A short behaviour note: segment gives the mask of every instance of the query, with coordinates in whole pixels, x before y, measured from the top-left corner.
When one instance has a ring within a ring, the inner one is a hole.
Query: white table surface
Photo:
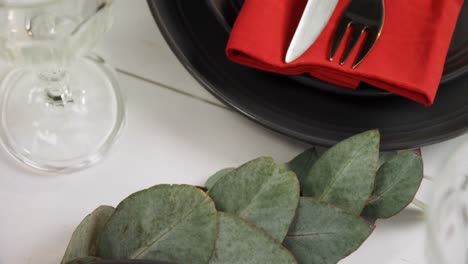
[[[184,183],[201,185],[213,173],[222,168],[239,165],[258,156],[271,156],[281,163],[286,161],[309,146],[261,127],[230,110],[208,93],[195,81],[174,56],[160,34],[144,0],[118,0],[115,9],[116,20],[114,26],[95,50],[117,68],[127,107],[127,125],[119,141],[108,156],[99,164],[91,168],[74,174],[57,176],[44,176],[27,171],[9,158],[4,152],[0,152],[0,264],[50,264],[59,263],[71,234],[81,219],[100,204],[114,205],[131,193],[161,183]],[[423,211],[411,206],[397,216],[388,220],[378,221],[376,230],[360,249],[340,263],[345,264],[425,264],[425,227]],[[436,177],[438,169],[456,145],[467,140],[468,135],[457,139],[424,148],[425,171],[426,177]],[[417,196],[425,202],[430,195],[431,182],[426,180]]]

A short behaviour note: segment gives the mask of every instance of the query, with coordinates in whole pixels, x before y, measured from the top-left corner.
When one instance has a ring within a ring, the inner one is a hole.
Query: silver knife
[[[339,0],[308,0],[299,24],[289,47],[284,62],[289,63],[295,60],[305,53],[308,49],[316,40],[319,36],[330,19],[337,5]]]

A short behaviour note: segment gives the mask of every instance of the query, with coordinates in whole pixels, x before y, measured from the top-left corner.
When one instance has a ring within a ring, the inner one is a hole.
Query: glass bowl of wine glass
[[[468,263],[468,141],[460,145],[448,158],[440,172],[436,177],[429,209],[428,218],[428,234],[427,239],[428,251],[428,262],[432,264],[464,264]]]
[[[125,115],[124,103],[115,72],[98,56],[88,54],[102,36],[111,26],[113,19],[112,14],[113,0],[0,0],[0,59],[11,64],[15,68],[0,82],[0,140],[5,150],[23,164],[40,171],[55,173],[65,173],[85,168],[98,162],[109,150],[119,135],[124,123]]]

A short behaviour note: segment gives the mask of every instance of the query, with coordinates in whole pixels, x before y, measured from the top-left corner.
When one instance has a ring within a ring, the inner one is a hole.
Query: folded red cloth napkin
[[[307,73],[324,81],[348,88],[356,88],[361,81],[429,106],[433,103],[441,78],[447,53],[459,13],[463,4],[463,0],[395,0],[385,1],[385,21],[380,38],[366,58],[356,70],[351,68],[358,49],[355,49],[344,66],[340,66],[337,61],[331,62],[327,59],[333,34],[343,11],[351,0],[340,0],[338,5],[330,21],[316,41],[303,56],[288,65],[284,61],[286,52],[304,10],[307,0],[246,0],[234,26],[226,49],[227,55],[231,60],[244,65],[272,72],[291,75]],[[343,42],[335,57],[341,56],[343,49]]]

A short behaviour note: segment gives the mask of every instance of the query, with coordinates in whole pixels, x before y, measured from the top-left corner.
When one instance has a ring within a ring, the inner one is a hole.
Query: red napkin
[[[319,79],[342,87],[356,88],[361,81],[429,106],[433,103],[441,78],[447,53],[463,0],[385,0],[385,21],[380,38],[366,58],[356,70],[351,68],[358,49],[354,50],[343,67],[337,61],[331,62],[327,59],[332,37],[340,17],[350,0],[340,0],[338,5],[331,19],[320,36],[304,55],[288,65],[284,61],[286,52],[304,10],[307,0],[245,0],[244,4],[232,31],[226,50],[228,57],[235,62],[248,66],[277,73],[292,75],[307,73]],[[344,45],[344,41],[334,58],[340,58]]]

